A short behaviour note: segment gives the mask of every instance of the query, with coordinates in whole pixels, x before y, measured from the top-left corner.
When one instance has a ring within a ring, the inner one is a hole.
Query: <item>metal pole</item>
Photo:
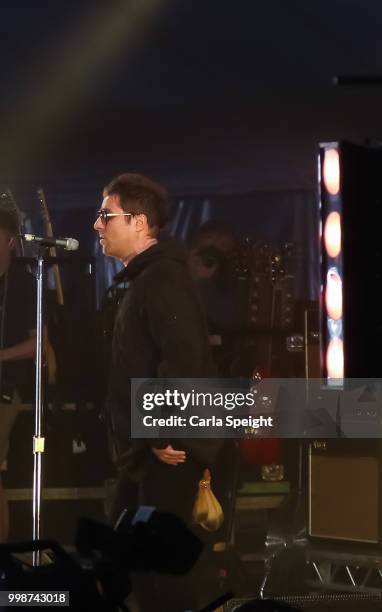
[[[42,484],[42,454],[44,451],[44,439],[42,435],[43,402],[42,391],[42,368],[43,346],[43,298],[44,264],[43,251],[41,247],[39,250],[37,266],[37,310],[36,317],[37,321],[36,352],[36,376],[35,399],[35,431],[33,441],[34,464],[33,485],[33,541],[40,539],[41,496]],[[40,551],[33,551],[33,566],[40,565]]]

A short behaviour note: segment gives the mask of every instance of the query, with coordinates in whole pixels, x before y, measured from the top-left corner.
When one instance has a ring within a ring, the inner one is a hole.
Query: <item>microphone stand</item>
[[[37,263],[37,276],[36,274],[37,286],[36,337],[36,372],[35,395],[35,428],[33,440],[34,465],[33,480],[33,541],[40,540],[41,508],[42,476],[42,456],[44,452],[44,446],[45,440],[42,429],[43,411],[42,372],[43,342],[43,298],[44,276],[44,257],[45,247],[39,247]],[[33,566],[40,565],[40,550],[33,551]]]

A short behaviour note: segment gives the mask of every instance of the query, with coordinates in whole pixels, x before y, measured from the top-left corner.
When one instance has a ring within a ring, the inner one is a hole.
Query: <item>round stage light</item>
[[[328,317],[336,321],[342,318],[343,307],[342,306],[342,281],[336,268],[330,268],[327,275],[327,280],[325,296],[325,303]]]
[[[341,251],[341,215],[337,212],[331,212],[328,216],[325,223],[324,235],[324,239],[326,250],[329,256],[333,258],[337,257]]]
[[[330,341],[327,351],[326,361],[327,371],[328,378],[338,379],[342,379],[344,376],[344,359],[343,342],[340,338],[335,338]]]
[[[332,195],[336,195],[339,193],[340,185],[340,170],[338,150],[332,148],[325,150],[323,166],[323,174],[324,184],[328,192]]]

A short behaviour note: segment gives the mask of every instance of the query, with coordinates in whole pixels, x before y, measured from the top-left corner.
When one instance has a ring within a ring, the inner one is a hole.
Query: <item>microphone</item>
[[[31,234],[20,234],[19,237],[27,242],[37,242],[43,246],[52,247],[61,247],[69,251],[74,251],[78,250],[79,246],[79,241],[73,238],[62,238],[46,237],[42,237]]]

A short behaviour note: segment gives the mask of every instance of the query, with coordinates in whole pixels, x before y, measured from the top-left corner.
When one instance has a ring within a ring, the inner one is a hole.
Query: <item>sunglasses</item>
[[[121,216],[133,216],[133,214],[131,213],[113,213],[109,212],[105,209],[101,209],[97,211],[96,215],[96,219],[100,219],[103,224],[105,225],[108,223],[109,219],[114,217]]]

